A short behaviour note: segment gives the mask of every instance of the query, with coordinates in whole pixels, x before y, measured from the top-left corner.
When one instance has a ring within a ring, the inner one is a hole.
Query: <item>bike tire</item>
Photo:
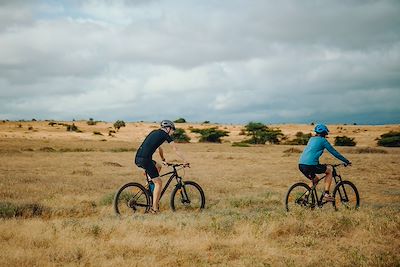
[[[205,195],[203,190],[200,185],[195,182],[191,181],[186,181],[179,185],[175,186],[175,187],[171,194],[170,204],[170,208],[174,211],[180,210],[191,211],[199,211],[205,208]]]
[[[289,189],[286,195],[285,200],[285,205],[287,212],[292,211],[295,209],[314,208],[315,206],[315,200],[313,192],[311,192],[311,189],[306,183],[300,182],[293,184]],[[308,198],[307,195],[307,191],[308,193]]]
[[[339,207],[344,207],[351,210],[356,210],[359,208],[360,204],[360,199],[358,190],[355,185],[351,182],[346,180],[338,183],[335,187],[333,192],[333,196],[335,200],[333,203],[335,210],[339,210]]]
[[[113,206],[115,214],[122,216],[130,216],[136,213],[144,213],[148,212],[151,206],[151,199],[147,190],[144,186],[138,183],[132,182],[124,185],[120,187],[120,188],[117,192],[114,197]]]

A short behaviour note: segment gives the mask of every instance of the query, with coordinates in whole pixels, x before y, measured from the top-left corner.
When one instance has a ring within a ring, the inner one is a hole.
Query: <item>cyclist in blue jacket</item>
[[[311,185],[316,179],[316,174],[325,174],[325,191],[323,199],[326,201],[334,201],[333,197],[329,193],[330,188],[332,180],[333,167],[331,165],[323,164],[319,164],[319,159],[323,153],[326,148],[332,155],[346,164],[350,165],[352,163],[343,156],[336,150],[333,147],[327,140],[326,137],[328,135],[329,131],[326,125],[318,124],[314,129],[316,136],[310,138],[303,152],[300,157],[299,162],[299,169],[306,177],[312,181]]]

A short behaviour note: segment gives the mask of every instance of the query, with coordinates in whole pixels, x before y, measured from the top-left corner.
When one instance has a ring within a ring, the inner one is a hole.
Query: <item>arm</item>
[[[163,150],[161,146],[158,148],[158,149],[160,157],[161,157],[162,161],[165,161],[165,158],[163,154]]]
[[[325,146],[325,148],[335,157],[345,163],[348,164],[350,163],[350,161],[340,154],[326,139]]]
[[[171,144],[173,149],[178,156],[186,163],[187,163],[187,162],[185,158],[181,152],[179,151],[174,142],[169,143]]]

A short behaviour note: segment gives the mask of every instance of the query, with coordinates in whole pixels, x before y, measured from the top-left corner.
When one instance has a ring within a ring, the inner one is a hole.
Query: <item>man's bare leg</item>
[[[159,201],[161,193],[162,186],[162,182],[161,178],[157,177],[159,178],[153,178],[152,181],[154,184],[155,185],[153,193],[153,210],[159,210]]]

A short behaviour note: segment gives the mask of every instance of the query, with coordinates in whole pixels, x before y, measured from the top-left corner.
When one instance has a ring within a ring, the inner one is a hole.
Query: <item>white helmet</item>
[[[161,128],[164,128],[169,127],[173,129],[174,130],[176,129],[174,123],[172,121],[168,120],[162,120],[160,124]]]

